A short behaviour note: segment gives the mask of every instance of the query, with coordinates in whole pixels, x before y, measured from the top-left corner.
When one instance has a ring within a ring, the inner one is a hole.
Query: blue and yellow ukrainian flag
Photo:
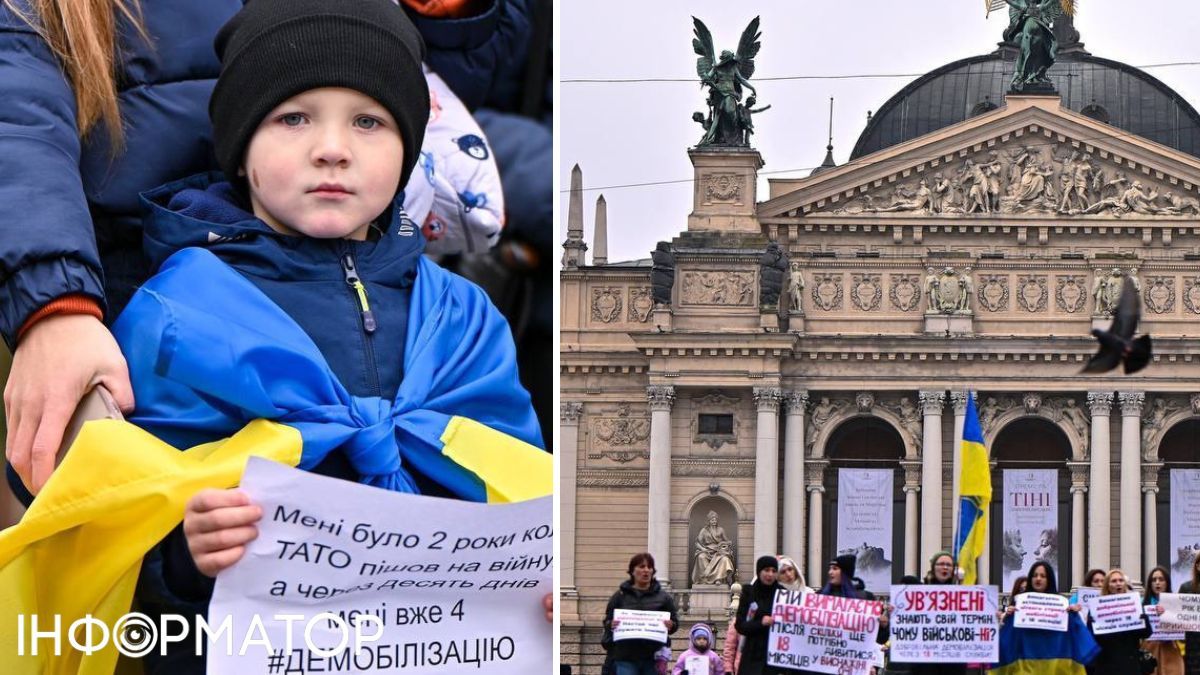
[[[990,675],[1085,675],[1087,666],[1098,656],[1100,649],[1090,631],[1076,613],[1070,611],[1067,632],[1015,627],[1013,617],[1007,617],[1001,627],[999,639],[999,662],[989,671]]]
[[[984,445],[983,435],[973,396],[968,395],[961,447],[960,468],[960,497],[959,518],[954,545],[954,554],[958,564],[964,571],[963,585],[976,584],[977,559],[982,555],[987,536],[988,510],[992,495],[991,477],[987,450]]]

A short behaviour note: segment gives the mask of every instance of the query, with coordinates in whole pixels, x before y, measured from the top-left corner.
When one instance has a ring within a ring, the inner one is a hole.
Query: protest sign
[[[1164,611],[1160,618],[1160,625],[1164,631],[1175,632],[1193,632],[1200,631],[1200,594],[1176,594],[1164,593],[1159,596],[1159,604],[1163,607]]]
[[[1149,641],[1161,641],[1165,642],[1176,641],[1182,641],[1186,638],[1184,631],[1163,631],[1161,627],[1161,619],[1160,615],[1153,611],[1151,606],[1146,606],[1147,611],[1146,616],[1149,621],[1152,631],[1151,637],[1145,638]]]
[[[513,504],[491,505],[397,493],[309,473],[257,458],[249,459],[241,487],[263,510],[257,539],[247,545],[244,559],[218,576],[209,611],[208,674],[313,672],[406,673],[460,673],[472,666],[490,673],[521,674],[545,671],[552,658],[552,633],[540,601],[552,584],[552,511],[550,497]]]
[[[1017,596],[1016,603],[1016,612],[1014,618],[1014,626],[1018,628],[1025,628],[1042,629],[1063,632],[1068,631],[1068,600],[1058,595],[1045,593],[1027,592]]]
[[[614,609],[614,620],[619,622],[618,626],[613,629],[613,641],[619,641],[633,639],[644,639],[657,641],[665,644],[668,639],[668,629],[664,622],[670,620],[670,612],[637,610]]]
[[[893,661],[908,663],[941,663],[996,662],[999,656],[998,589],[993,586],[908,586],[892,585],[891,602],[894,608],[890,623],[890,654]]]
[[[1101,589],[1092,587],[1081,587],[1076,591],[1077,600],[1081,607],[1080,614],[1081,620],[1086,624],[1092,608],[1092,605],[1096,599],[1100,597]]]
[[[707,658],[700,656],[693,656],[685,659],[685,669],[688,675],[711,675],[710,663]]]
[[[1097,635],[1138,630],[1144,627],[1142,608],[1140,602],[1140,598],[1135,591],[1121,594],[1103,595],[1092,600],[1091,613],[1093,633]]]
[[[854,675],[866,675],[873,666],[883,667],[883,654],[875,642],[882,612],[882,602],[780,590],[776,595],[772,613],[773,620],[769,635],[767,662],[770,666],[795,669],[804,669],[812,672]]]

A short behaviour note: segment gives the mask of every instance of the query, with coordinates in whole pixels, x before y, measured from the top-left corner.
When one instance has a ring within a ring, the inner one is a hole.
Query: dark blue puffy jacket
[[[114,319],[136,285],[149,275],[141,250],[139,193],[188,175],[215,169],[207,105],[219,66],[212,43],[217,30],[243,5],[242,0],[157,0],[142,3],[145,26],[154,41],[153,47],[135,38],[121,39],[118,67],[119,104],[126,132],[124,153],[115,155],[102,128],[95,129],[83,143],[79,140],[74,95],[53,54],[33,29],[0,2],[0,126],[0,302],[0,335],[12,350],[17,332],[28,316],[53,299],[73,292],[90,296],[109,309],[105,317]],[[428,43],[428,60],[472,109],[490,98],[498,74],[523,61],[529,24],[527,0],[493,0],[487,10],[477,17],[452,21],[424,19],[411,14]],[[32,16],[28,0],[15,0],[15,5]],[[122,22],[120,35],[136,34]]]
[[[214,168],[207,104],[219,65],[211,42],[219,27],[242,6],[241,0],[159,0],[142,4],[146,29],[155,38],[153,47],[137,39],[121,40],[118,70],[119,103],[126,133],[124,154],[114,156],[103,129],[98,127],[83,143],[79,140],[74,95],[54,56],[36,32],[0,3],[0,115],[0,274],[0,332],[11,349],[24,319],[49,301],[66,294],[83,293],[103,303],[107,287],[111,308],[122,304],[146,272],[140,254],[140,192],[180,177]],[[26,11],[30,0],[16,0],[16,5]],[[121,35],[134,34],[122,24]]]

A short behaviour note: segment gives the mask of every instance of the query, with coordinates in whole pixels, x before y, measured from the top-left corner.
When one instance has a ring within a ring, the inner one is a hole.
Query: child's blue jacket
[[[305,442],[301,468],[393,489],[485,501],[481,482],[442,456],[437,438],[452,415],[469,418],[542,448],[537,419],[517,376],[515,350],[507,324],[480,288],[424,259],[421,235],[398,207],[378,223],[377,241],[322,240],[278,234],[240,206],[227,183],[215,182],[215,175],[194,177],[144,194],[146,251],[158,273],[137,292],[113,329],[129,365],[137,406],[132,421],[179,448],[226,437],[254,418],[267,417],[298,428]],[[195,570],[178,528],[164,543],[160,558],[148,557],[139,585],[139,597],[149,610],[191,613],[203,602],[210,584]],[[360,279],[367,299],[367,313],[360,295],[347,279]]]

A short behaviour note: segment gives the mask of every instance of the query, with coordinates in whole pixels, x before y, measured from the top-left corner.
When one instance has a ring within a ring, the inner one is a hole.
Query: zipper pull
[[[357,274],[352,254],[346,253],[342,258],[342,264],[346,283],[356,292],[359,301],[364,331],[369,334],[373,333],[377,327],[374,315],[370,308],[365,288]]]

